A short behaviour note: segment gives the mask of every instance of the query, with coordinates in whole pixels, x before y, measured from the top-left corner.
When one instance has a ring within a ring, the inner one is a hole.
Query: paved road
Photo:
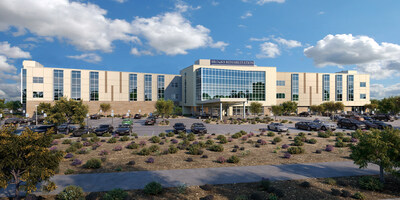
[[[85,192],[106,191],[116,188],[121,188],[125,190],[138,189],[143,189],[145,185],[152,181],[156,181],[160,183],[165,187],[179,186],[185,184],[189,186],[193,185],[238,183],[255,182],[259,181],[263,178],[267,178],[271,180],[292,180],[312,178],[318,178],[367,175],[372,175],[379,174],[379,168],[375,165],[371,165],[366,169],[360,169],[351,162],[328,162],[324,163],[293,164],[283,165],[269,165],[253,166],[231,167],[210,168],[188,169],[149,171],[139,171],[112,173],[90,174],[66,175],[58,175],[51,178],[59,187],[50,194],[56,194],[63,190],[67,185],[77,185],[82,187]],[[0,197],[11,195],[12,187],[9,187],[6,191],[0,190]],[[40,192],[35,193],[40,195]]]

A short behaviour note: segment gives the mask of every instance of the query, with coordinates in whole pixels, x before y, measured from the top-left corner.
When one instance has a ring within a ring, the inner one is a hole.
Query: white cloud
[[[7,100],[20,100],[21,93],[20,92],[20,84],[17,80],[17,83],[0,83],[0,98],[3,98]]]
[[[283,38],[277,37],[279,38],[273,38],[273,40],[282,45],[288,48],[293,48],[300,47],[302,46],[301,42],[294,40],[287,40]]]
[[[16,67],[7,63],[7,57],[6,57],[2,55],[0,55],[0,75],[5,72],[10,73],[15,73],[17,69],[16,68]]]
[[[210,35],[209,37],[210,30],[201,25],[192,26],[189,20],[183,17],[180,12],[167,12],[167,13],[148,18],[136,17],[132,24],[135,33],[147,39],[149,45],[156,50],[164,53],[168,55],[187,54],[187,50],[195,49],[203,47],[208,47],[224,49],[228,44],[221,41],[214,43]]]
[[[372,79],[382,79],[396,76],[400,76],[400,45],[396,44],[383,42],[379,44],[372,38],[365,36],[354,36],[350,34],[339,34],[337,35],[328,35],[317,43],[316,45],[304,49],[304,54],[308,57],[314,59],[314,64],[318,67],[332,66],[355,65],[357,70],[362,73],[370,74]]]
[[[253,38],[250,38],[250,41],[257,41],[255,42],[262,41],[268,41],[271,39],[269,37],[255,38],[251,37]]]
[[[246,28],[248,26],[241,24],[239,24],[238,27],[241,28]]]
[[[85,54],[70,56],[66,56],[69,58],[80,60],[82,60],[86,62],[92,63],[96,63],[102,61],[102,58],[98,55],[94,53],[83,53]]]
[[[279,48],[278,49],[278,45],[275,44],[270,42],[265,42],[260,45],[260,53],[255,56],[258,58],[274,58],[280,55],[281,54]]]
[[[113,0],[119,3],[123,3],[127,2],[127,0]]]
[[[201,8],[200,6],[194,7],[190,5],[189,5],[185,2],[181,0],[178,0],[176,4],[175,3],[175,8],[177,12],[179,12],[183,13],[188,11],[189,10],[197,10]]]
[[[240,19],[245,19],[252,16],[252,13],[249,11],[248,11],[240,17],[242,18]]]
[[[131,41],[136,41],[139,39],[131,34],[131,27],[129,23],[124,20],[106,18],[107,11],[94,4],[65,0],[38,1],[36,0],[2,0],[0,3],[0,31],[7,31],[10,27],[14,27],[20,30],[28,30],[35,35],[43,37],[57,38],[60,40],[65,40],[80,49],[85,50],[100,50],[108,52],[112,51],[112,44],[114,40]]]
[[[258,0],[257,3],[257,4],[262,5],[268,3],[273,3],[271,2],[279,3],[283,3],[286,1],[284,0]]]
[[[9,43],[6,41],[4,42],[0,42],[0,55],[4,55],[9,58],[30,58],[31,56],[29,52],[26,52],[22,50],[18,47],[11,47]]]
[[[216,6],[220,5],[219,4],[219,2],[215,1],[213,1],[212,0],[211,5]]]
[[[252,46],[250,45],[246,45],[245,48],[250,49],[252,49]]]
[[[321,11],[316,14],[321,15],[325,14],[325,12],[323,11]]]
[[[397,84],[386,86],[385,86],[382,84],[371,84],[370,89],[371,100],[372,99],[381,99],[387,97],[394,96],[398,96],[400,93],[400,83],[395,83]]]
[[[131,54],[138,56],[147,55],[153,55],[153,54],[152,52],[147,50],[143,50],[141,51],[136,48],[132,48],[131,50]]]

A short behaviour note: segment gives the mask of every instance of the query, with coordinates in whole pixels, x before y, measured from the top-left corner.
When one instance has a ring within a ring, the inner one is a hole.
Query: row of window
[[[277,93],[276,96],[277,99],[285,99],[285,93]],[[366,94],[360,94],[360,99],[366,99]]]

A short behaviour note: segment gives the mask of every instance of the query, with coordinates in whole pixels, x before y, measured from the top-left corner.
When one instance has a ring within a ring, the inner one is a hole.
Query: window
[[[330,75],[326,74],[324,74],[323,77],[323,101],[330,101]]]
[[[99,73],[97,72],[90,72],[90,78],[89,82],[90,82],[89,86],[90,90],[90,101],[99,101]]]
[[[137,101],[137,74],[129,74],[129,100],[132,101]]]
[[[178,82],[171,82],[171,87],[176,87],[177,89],[178,86]]]
[[[157,78],[157,92],[158,96],[157,94],[158,99],[164,99],[164,90],[165,76],[163,75],[158,75]]]
[[[366,99],[366,94],[360,94],[360,99]]]
[[[71,98],[75,100],[81,100],[81,72],[79,71],[71,71]]]
[[[33,83],[43,83],[43,77],[33,77]]]
[[[360,87],[366,87],[366,82],[360,82]]]
[[[27,74],[26,69],[22,69],[22,74],[21,72],[22,80],[22,88],[21,86],[22,90],[21,94],[22,96],[22,104],[25,104],[26,102],[27,93],[26,95],[27,81]]]
[[[33,93],[33,98],[43,98],[43,92],[39,92],[35,91]]]
[[[279,86],[285,86],[285,81],[283,80],[277,80],[277,81],[276,85]]]
[[[63,70],[54,70],[53,74],[53,86],[54,94],[53,98],[54,100],[58,100],[62,97],[64,96],[63,93]]]
[[[245,98],[251,101],[265,101],[265,71],[249,71],[226,69],[204,68],[200,68],[196,70],[196,100],[200,100],[202,101],[211,99],[226,98]]]
[[[348,93],[347,97],[347,101],[354,101],[354,75],[348,75],[347,80],[347,93]]]
[[[144,89],[145,101],[152,101],[152,75],[145,75],[144,78],[145,78]]]
[[[298,101],[299,99],[299,75],[297,74],[292,74],[291,81],[291,94],[292,92],[291,97],[292,101]]]
[[[184,75],[184,103],[187,103],[187,87],[186,76],[186,72]]]
[[[285,97],[285,93],[277,93],[276,96],[277,99],[284,99]]]
[[[337,101],[342,101],[343,89],[342,75],[336,75],[336,79],[335,84],[336,88],[335,92],[336,90],[335,99]]]

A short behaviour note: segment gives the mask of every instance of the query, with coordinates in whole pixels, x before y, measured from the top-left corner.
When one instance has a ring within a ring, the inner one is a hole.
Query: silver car
[[[267,126],[269,130],[274,130],[280,132],[284,132],[288,131],[288,128],[281,123],[272,123]]]
[[[332,131],[336,130],[337,126],[336,124],[324,121],[317,119],[316,118],[313,122],[317,123],[321,125],[321,130],[325,131],[328,130],[332,130]]]

